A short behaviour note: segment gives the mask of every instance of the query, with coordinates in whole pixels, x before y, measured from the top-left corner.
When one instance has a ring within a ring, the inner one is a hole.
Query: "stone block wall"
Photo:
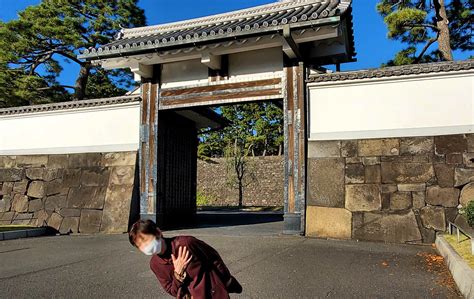
[[[283,176],[283,156],[266,156],[264,157],[255,157],[251,158],[255,171],[256,180],[249,185],[244,189],[243,202],[243,206],[283,206],[284,179]],[[238,206],[238,190],[227,185],[226,164],[225,158],[215,158],[207,162],[198,159],[197,168],[197,190],[209,199],[212,206]]]
[[[429,243],[434,242],[435,232],[446,230],[447,221],[461,221],[458,215],[458,206],[474,199],[474,134],[427,137],[399,138],[330,141],[310,141],[308,147],[308,182],[306,232],[308,236],[379,241],[402,243],[420,242]]]
[[[116,233],[127,232],[135,173],[136,152],[121,152],[119,153],[94,153],[59,155],[0,156],[0,224],[21,224],[37,226],[48,226],[62,233]]]

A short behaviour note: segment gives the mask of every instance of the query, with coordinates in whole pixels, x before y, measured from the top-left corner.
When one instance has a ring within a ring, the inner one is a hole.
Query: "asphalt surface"
[[[443,262],[437,264],[438,259],[429,260],[435,253],[434,249],[428,246],[400,245],[346,241],[324,240],[281,235],[282,217],[277,213],[256,214],[248,213],[201,213],[199,228],[164,232],[166,236],[181,235],[193,235],[207,242],[217,249],[235,277],[241,282],[244,292],[240,295],[231,295],[231,298],[431,298],[457,298],[459,295]],[[0,298],[171,298],[161,289],[149,267],[148,258],[130,246],[126,235],[78,235],[74,236],[58,236],[0,241]]]

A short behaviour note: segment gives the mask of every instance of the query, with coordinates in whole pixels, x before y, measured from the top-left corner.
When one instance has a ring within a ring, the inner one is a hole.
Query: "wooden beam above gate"
[[[211,84],[192,87],[185,87],[161,89],[159,97],[159,109],[163,110],[197,106],[223,105],[242,102],[278,99],[282,98],[282,78],[267,79],[239,82]]]

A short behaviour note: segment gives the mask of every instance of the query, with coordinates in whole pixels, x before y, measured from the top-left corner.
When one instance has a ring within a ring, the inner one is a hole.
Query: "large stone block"
[[[62,221],[59,231],[61,234],[76,233],[79,231],[79,217],[65,217]]]
[[[43,180],[43,176],[44,174],[45,168],[35,167],[33,168],[27,168],[26,171],[26,177],[30,179],[31,180]]]
[[[3,222],[5,224],[9,223],[8,224],[12,222],[15,215],[15,212],[13,211],[9,211],[11,212],[0,213],[0,222]]]
[[[414,209],[419,209],[425,206],[426,205],[425,198],[425,194],[427,194],[423,191],[424,192],[412,192],[412,196],[413,206]]]
[[[68,186],[64,184],[64,181],[59,179],[55,179],[55,180],[48,182],[45,183],[45,193],[47,196],[54,195],[64,195],[68,194],[69,188]]]
[[[422,237],[417,224],[415,214],[411,210],[404,213],[391,214],[393,213],[360,213],[357,217],[353,215],[353,238],[361,240],[376,241],[381,241],[393,243],[422,242]]]
[[[114,153],[109,153],[103,154],[102,159],[101,165],[106,167],[111,166],[134,166],[136,163],[137,156],[137,152],[116,152]]]
[[[24,177],[24,169],[16,168],[0,168],[0,182],[12,182],[21,181]]]
[[[43,180],[48,182],[57,179],[62,179],[63,171],[64,171],[63,169],[53,168],[48,168],[50,169],[45,169],[43,176]]]
[[[73,154],[69,155],[69,167],[72,168],[76,168],[91,167],[100,166],[102,155],[99,153],[82,153],[78,154]]]
[[[47,226],[48,218],[49,220],[50,215],[47,211],[43,210],[41,210],[36,212],[35,212],[33,217],[37,220],[36,221],[35,226],[40,227]]]
[[[410,155],[429,154],[433,153],[434,149],[434,141],[433,137],[412,137],[408,138],[400,138],[400,155]]]
[[[130,207],[133,189],[133,186],[122,186],[118,185],[116,186],[110,186],[107,191],[100,230],[103,232],[112,233],[120,233],[127,232],[128,227],[128,223],[130,212]]]
[[[344,140],[342,141],[341,142],[341,156],[344,157],[353,157],[357,156],[357,140]]]
[[[0,212],[6,212],[10,211],[11,207],[11,200],[12,202],[10,195],[4,195],[0,200]]]
[[[453,187],[454,185],[454,167],[449,165],[443,164],[434,164],[434,168],[437,179],[439,186],[444,187]]]
[[[66,187],[76,187],[80,186],[81,182],[81,169],[76,168],[78,169],[65,169],[63,172],[63,176],[62,185]]]
[[[14,199],[13,197],[12,205],[11,209],[19,213],[23,213],[28,211],[28,197],[24,195],[19,194],[15,194]]]
[[[13,225],[29,225],[31,222],[33,215],[33,213],[19,213],[21,214],[16,214],[12,222]]]
[[[57,211],[61,209],[62,208],[66,207],[67,203],[67,199],[66,195],[61,195],[60,194],[56,195],[48,196],[45,200],[45,209],[51,211]]]
[[[463,207],[467,207],[467,206],[470,201],[474,201],[474,182],[472,182],[464,186],[461,192],[460,199],[460,203]]]
[[[365,181],[365,173],[364,166],[361,164],[346,164],[345,169],[345,183],[348,184],[353,184],[364,183]]]
[[[81,180],[81,185],[84,186],[106,186],[108,183],[109,179],[110,171],[108,168],[100,167],[93,167],[85,169],[82,171]]]
[[[435,150],[437,154],[463,153],[463,152],[467,151],[467,142],[463,135],[446,135],[444,136],[435,136],[434,141],[435,139]]]
[[[423,184],[398,184],[398,191],[405,192],[424,192],[426,189],[426,185],[422,183]]]
[[[110,176],[110,184],[117,185],[126,185],[128,186],[133,185],[134,181],[135,171],[135,166],[116,166],[118,167],[113,167]]]
[[[399,154],[399,139],[369,139],[365,140],[358,140],[358,156],[390,156]]]
[[[14,182],[4,182],[2,186],[1,194],[3,195],[7,195],[12,193],[14,186]]]
[[[460,191],[455,188],[442,188],[438,186],[429,186],[426,191],[426,203],[436,206],[450,207],[454,207],[458,206],[459,202],[459,197]]]
[[[43,201],[40,199],[37,199],[29,201],[28,206],[28,212],[35,212],[40,210],[43,209]]]
[[[454,177],[454,186],[456,187],[464,185],[470,182],[474,182],[474,169],[470,168],[455,168]]]
[[[80,209],[62,208],[59,210],[59,214],[63,216],[64,217],[80,217]]]
[[[43,167],[47,165],[48,161],[48,156],[46,155],[26,155],[24,156],[17,156],[16,159],[16,163],[17,167],[25,167],[23,166],[32,167]]]
[[[380,165],[369,165],[365,166],[365,183],[371,184],[372,183],[381,183],[381,169]]]
[[[101,225],[102,211],[98,210],[91,210],[83,209],[81,212],[79,230],[80,234],[81,233],[87,234],[98,233]]]
[[[27,194],[29,197],[38,198],[43,198],[45,195],[45,186],[43,181],[32,181],[29,185],[28,189]]]
[[[23,180],[15,182],[13,188],[13,192],[20,194],[26,194],[27,189],[29,181],[27,179],[23,179]]]
[[[51,168],[58,168],[60,169],[69,167],[68,159],[68,155],[64,154],[59,154],[61,155],[50,155],[48,161],[48,167]]]
[[[57,231],[59,231],[60,228],[62,223],[63,217],[57,213],[52,213],[48,220],[47,225],[48,226],[56,230]]]
[[[329,158],[327,159],[308,159],[308,188],[309,192],[308,197],[308,204],[312,205],[332,207],[344,207],[344,185],[345,187],[344,178],[344,158]]]
[[[341,155],[340,151],[341,143],[340,141],[312,141],[308,142],[308,158],[323,158],[336,157],[340,157]]]
[[[390,203],[390,209],[393,210],[404,210],[408,209],[412,207],[412,197],[411,192],[396,192],[391,194]]]
[[[427,182],[434,177],[434,171],[432,163],[407,163],[385,162],[381,162],[382,182],[385,183],[423,183]]]
[[[381,193],[380,186],[376,184],[360,184],[356,185],[346,185],[345,202],[345,208],[350,211],[375,211],[381,209]]]
[[[424,227],[430,229],[434,229],[438,231],[445,231],[446,229],[446,224],[445,211],[443,207],[426,206],[426,207],[421,208],[420,212],[420,216]]]
[[[352,213],[343,208],[330,208],[324,207],[308,206],[306,213],[306,235],[324,238],[349,239],[351,238],[352,219]]]
[[[75,187],[70,189],[67,200],[67,208],[77,208],[98,209],[102,209],[104,205],[105,196],[107,187],[100,187],[83,186],[79,187]]]
[[[0,156],[0,168],[14,168],[16,165],[16,156]]]

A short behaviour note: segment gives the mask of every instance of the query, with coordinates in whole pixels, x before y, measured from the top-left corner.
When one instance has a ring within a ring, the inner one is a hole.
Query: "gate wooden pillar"
[[[306,113],[305,88],[305,67],[302,61],[284,66],[283,78],[284,82],[283,87],[284,135],[284,156],[285,160],[284,169],[284,233],[291,234],[303,234],[305,225],[304,212],[305,212],[306,184],[306,121],[305,117]]]
[[[139,154],[140,197],[140,219],[150,219],[156,222],[156,197],[157,175],[157,155],[158,133],[158,105],[159,81],[157,69],[155,68],[152,78],[148,79],[142,78],[141,89],[142,102],[140,112],[140,131]]]

